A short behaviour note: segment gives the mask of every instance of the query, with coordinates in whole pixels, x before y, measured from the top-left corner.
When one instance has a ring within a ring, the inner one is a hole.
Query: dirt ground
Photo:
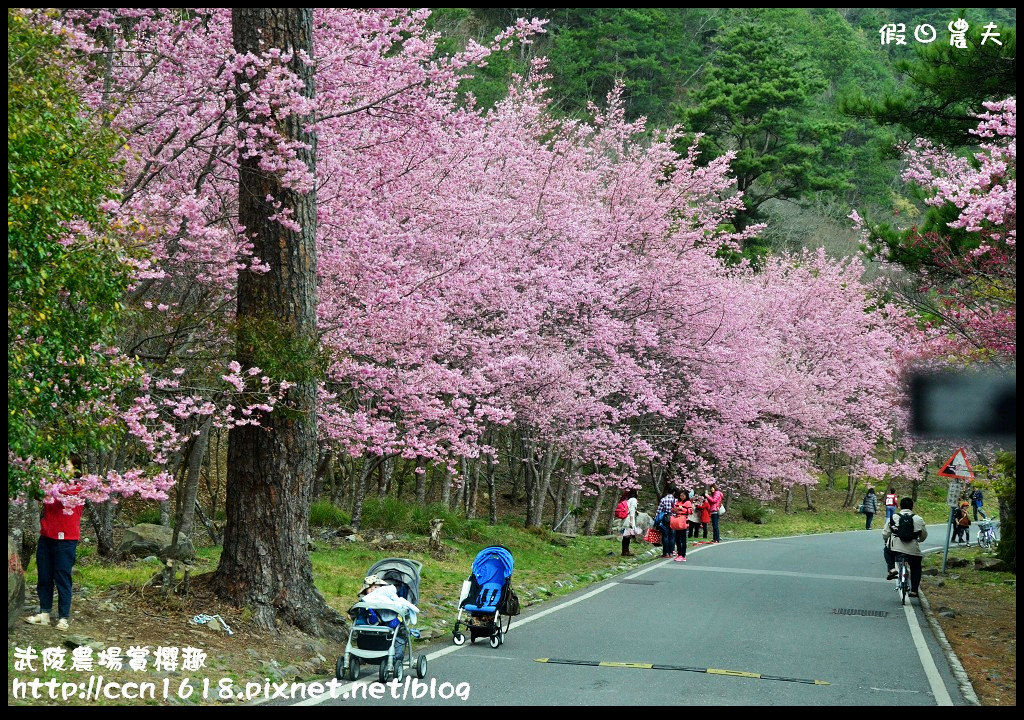
[[[156,701],[144,704],[207,704],[211,702],[238,702],[237,697],[219,698],[217,690],[222,679],[228,679],[237,687],[249,682],[309,681],[333,676],[335,661],[344,646],[333,641],[316,639],[286,628],[277,635],[256,632],[249,627],[240,611],[217,602],[200,588],[185,599],[175,597],[163,598],[158,588],[143,593],[137,588],[122,588],[99,595],[81,598],[76,596],[71,628],[65,634],[52,627],[40,627],[18,622],[8,636],[9,654],[9,679],[17,676],[38,677],[44,680],[52,677],[79,682],[101,673],[107,682],[155,682],[158,688]],[[152,654],[148,669],[138,672],[129,670],[125,658],[125,669],[121,672],[96,669],[91,672],[17,672],[10,660],[15,647],[32,647],[41,655],[43,649],[63,645],[67,649],[69,667],[72,646],[86,640],[97,654],[101,648],[119,647],[125,655],[129,647],[195,647],[206,653],[205,664],[197,671],[154,669]],[[234,634],[189,622],[192,617],[202,614],[221,614]],[[186,677],[198,690],[189,699],[181,699],[177,690]],[[51,702],[13,697],[9,686],[9,704],[47,705]],[[210,697],[202,701],[198,691],[203,678],[209,678]],[[95,705],[97,700],[85,701],[73,696],[66,704]],[[170,695],[166,700],[160,696],[164,679],[169,681]],[[100,705],[128,704],[123,701],[101,700]],[[29,590],[30,603],[36,594]]]
[[[972,566],[962,568],[948,568],[946,576],[925,576],[922,581],[922,588],[947,638],[968,675],[982,705],[1016,706],[1016,577],[1007,573],[982,572]],[[976,553],[966,552],[965,557],[972,561]]]

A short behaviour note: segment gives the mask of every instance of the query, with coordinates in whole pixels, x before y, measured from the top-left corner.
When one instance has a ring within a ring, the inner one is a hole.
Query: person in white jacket
[[[924,519],[920,516],[913,513],[913,498],[905,497],[900,502],[900,512],[892,516],[882,529],[883,539],[885,543],[883,551],[888,572],[886,579],[896,579],[897,573],[895,566],[898,554],[905,556],[911,574],[911,588],[910,597],[917,597],[922,573],[922,563],[923,553],[919,543],[927,538],[927,531]],[[910,539],[904,539],[899,536],[898,531],[901,516],[912,518],[914,533]]]

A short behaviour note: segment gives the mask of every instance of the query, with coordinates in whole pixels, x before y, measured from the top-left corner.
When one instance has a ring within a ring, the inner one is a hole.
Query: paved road
[[[886,582],[879,530],[726,543],[691,547],[687,563],[659,560],[551,604],[536,606],[515,621],[504,645],[494,650],[485,642],[462,646],[433,645],[430,651],[429,677],[436,680],[435,693],[414,704],[464,704],[459,695],[445,701],[436,695],[442,684],[468,695],[468,704],[499,705],[533,704],[552,705],[895,705],[966,704],[917,602],[902,608],[892,582]],[[359,694],[376,676],[376,667],[368,667],[358,684],[346,683],[340,691]],[[413,700],[346,698],[329,704],[413,704]],[[930,526],[928,548],[943,544],[943,526]]]

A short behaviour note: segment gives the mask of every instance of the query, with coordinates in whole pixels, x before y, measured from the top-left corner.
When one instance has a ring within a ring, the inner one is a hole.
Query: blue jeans
[[[719,516],[717,512],[713,512],[711,515],[713,534],[713,542],[720,542],[719,521]]]
[[[870,531],[872,523],[873,515],[874,513],[866,513],[866,529]]]
[[[894,507],[886,506],[886,521],[887,523],[896,512],[897,508],[893,506]]]
[[[36,557],[38,577],[37,588],[41,612],[51,613],[55,586],[58,594],[58,614],[60,618],[70,618],[72,595],[72,570],[76,557],[77,540],[57,540],[40,536]]]
[[[675,542],[675,531],[666,525],[661,528],[663,544],[663,555],[671,555]]]

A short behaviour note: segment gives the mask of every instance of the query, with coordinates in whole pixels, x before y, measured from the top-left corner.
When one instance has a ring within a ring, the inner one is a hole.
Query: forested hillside
[[[825,245],[837,256],[856,252],[858,243],[845,217],[853,208],[889,218],[906,210],[895,143],[916,138],[923,124],[875,123],[869,107],[903,99],[902,119],[915,115],[916,94],[906,97],[923,53],[943,50],[959,63],[978,54],[979,46],[950,51],[948,24],[962,16],[974,33],[994,22],[1003,46],[988,40],[971,72],[945,89],[943,121],[929,127],[940,132],[952,122],[965,135],[982,100],[997,100],[1015,91],[1015,10],[1011,8],[978,9],[936,8],[784,8],[760,9],[638,8],[437,8],[429,22],[443,36],[446,49],[461,48],[470,38],[485,39],[521,16],[547,19],[545,35],[477,71],[463,89],[486,107],[503,97],[512,73],[525,73],[534,57],[547,57],[553,111],[575,117],[586,117],[589,103],[600,102],[620,80],[627,118],[646,117],[651,130],[681,123],[687,131],[706,133],[701,145],[705,161],[732,149],[740,153],[733,167],[747,196],[747,210],[737,218],[740,223],[771,221],[750,254]],[[880,29],[891,22],[906,25],[905,45],[881,43]],[[914,40],[914,28],[927,24],[935,28],[938,38],[929,45]],[[1001,65],[1012,70],[1004,76]]]

